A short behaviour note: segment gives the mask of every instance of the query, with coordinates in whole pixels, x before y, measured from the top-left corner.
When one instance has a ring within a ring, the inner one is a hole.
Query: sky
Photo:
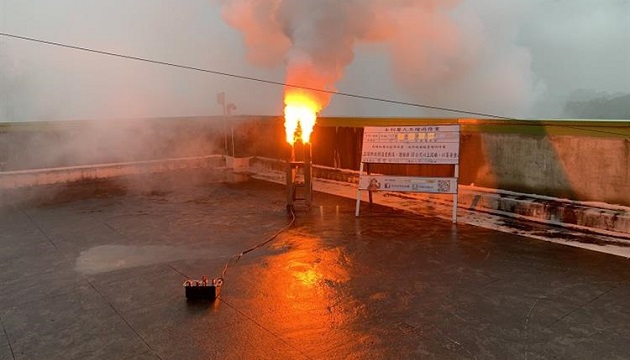
[[[279,18],[276,28],[249,28],[242,22],[253,0],[107,0],[66,0],[46,1],[0,0],[0,32],[284,83],[287,71],[297,57],[316,56],[308,51],[333,53],[335,36],[325,39],[318,18],[337,24],[354,24],[349,40],[338,46],[343,61],[337,63],[330,88],[341,92],[517,118],[562,118],[567,101],[630,95],[630,0],[346,0],[260,0],[268,4],[286,3],[279,15],[268,9],[249,13],[262,19]],[[0,36],[0,122],[214,115],[223,114],[215,95],[225,91],[227,101],[235,104],[237,115],[280,115],[283,109],[283,87],[264,83],[105,56]],[[471,116],[332,95],[321,116],[464,117]],[[254,44],[245,42],[252,35],[270,35]],[[330,44],[331,50],[322,50],[325,44]]]

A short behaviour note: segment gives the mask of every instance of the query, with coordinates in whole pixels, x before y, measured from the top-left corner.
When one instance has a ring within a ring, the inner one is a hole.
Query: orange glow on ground
[[[317,119],[317,114],[321,108],[314,98],[303,92],[298,90],[288,90],[285,96],[285,105],[284,114],[285,120],[284,124],[286,133],[286,141],[293,146],[296,140],[296,132],[299,126],[301,141],[305,144],[310,142],[310,137]]]
[[[308,269],[308,270],[300,272],[296,272],[292,275],[297,279],[304,285],[308,287],[311,287],[317,285],[317,283],[321,280],[321,275],[317,273],[314,269]]]

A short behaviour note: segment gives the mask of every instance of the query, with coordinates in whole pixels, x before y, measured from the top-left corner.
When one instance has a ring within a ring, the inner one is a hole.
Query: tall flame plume
[[[293,146],[297,139],[296,134],[299,127],[300,133],[300,139],[304,144],[309,143],[312,132],[317,119],[317,115],[322,106],[318,104],[315,98],[304,91],[292,89],[287,89],[284,100],[285,104],[284,113],[285,120],[284,124],[286,133],[286,141]]]

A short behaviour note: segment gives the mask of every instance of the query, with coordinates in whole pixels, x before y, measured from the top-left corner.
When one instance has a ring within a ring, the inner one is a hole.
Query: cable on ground
[[[220,277],[216,281],[217,286],[221,286],[225,281],[225,277],[228,269],[231,264],[239,261],[241,257],[248,253],[266,245],[276,239],[279,235],[293,226],[296,220],[296,216],[293,208],[289,207],[289,212],[291,219],[289,223],[278,231],[263,241],[239,253],[232,256],[226,263],[222,271]]]

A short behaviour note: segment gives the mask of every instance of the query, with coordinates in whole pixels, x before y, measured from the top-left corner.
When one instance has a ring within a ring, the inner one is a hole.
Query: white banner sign
[[[365,127],[364,132],[362,154],[362,163],[423,164],[459,164],[459,147],[460,125],[437,125],[435,126],[406,126],[384,127]]]
[[[359,178],[359,190],[380,191],[410,192],[437,193],[453,194],[457,193],[457,178],[419,177],[396,176],[378,175],[364,175]]]

